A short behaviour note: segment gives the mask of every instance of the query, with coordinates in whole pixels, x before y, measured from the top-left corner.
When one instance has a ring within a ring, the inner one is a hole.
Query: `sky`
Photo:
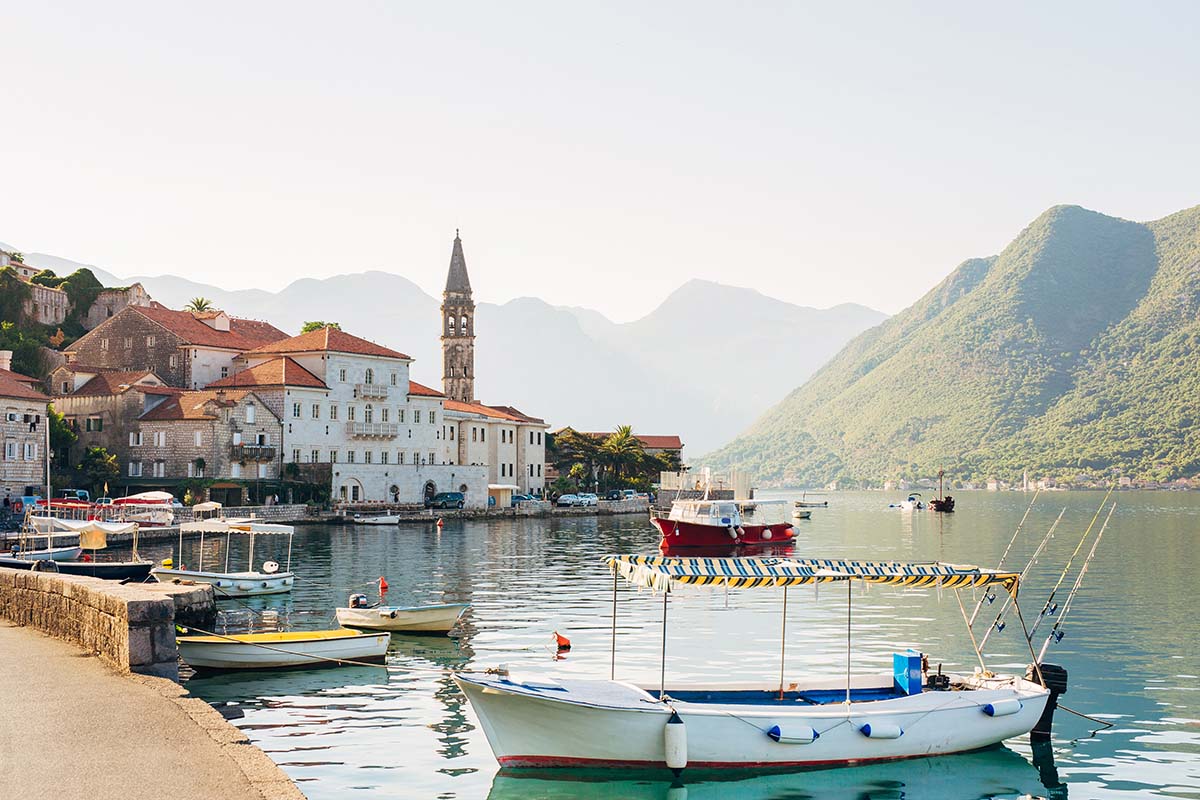
[[[1134,220],[1150,220],[1200,203],[1200,46],[1200,3],[1035,3],[421,3],[377,2],[37,3],[0,0],[5,45],[0,48],[0,239],[24,249],[96,264],[123,276],[171,273],[226,287],[278,289],[295,279],[381,268],[407,276],[436,296],[442,290],[455,228],[461,228],[476,299],[495,302],[526,296],[597,309],[618,322],[641,317],[690,277],[749,287],[786,301],[820,307],[855,301],[893,314],[913,302],[966,258],[995,254],[1048,206],[1068,202]]]

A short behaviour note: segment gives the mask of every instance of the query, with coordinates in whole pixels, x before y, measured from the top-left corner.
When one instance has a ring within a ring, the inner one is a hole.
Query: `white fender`
[[[769,527],[762,532],[761,536],[763,540],[769,540],[772,538],[773,534]]]
[[[677,712],[672,712],[671,716],[664,727],[664,738],[665,760],[668,767],[675,771],[679,771],[687,766],[687,737],[685,725]]]
[[[727,527],[727,531],[731,539],[737,539],[738,535],[737,529],[732,526]]]
[[[882,739],[895,739],[899,738],[903,735],[903,731],[900,726],[893,723],[880,722],[878,723],[869,723],[864,725],[860,728],[860,732],[865,736],[869,738]]]
[[[1015,698],[1009,698],[984,705],[982,711],[989,716],[996,717],[1006,716],[1014,714],[1020,711],[1022,707],[1021,702]]]
[[[785,733],[777,724],[766,732],[768,737],[781,744],[809,744],[820,737],[820,733],[809,726],[801,726],[789,727]]]

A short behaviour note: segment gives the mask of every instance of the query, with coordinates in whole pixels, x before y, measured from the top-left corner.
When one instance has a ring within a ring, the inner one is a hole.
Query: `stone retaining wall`
[[[96,578],[0,568],[0,615],[20,625],[31,627],[95,653],[118,670],[178,679],[178,658],[174,626],[177,613],[182,617],[201,618],[215,606],[211,587],[135,584],[125,585]]]

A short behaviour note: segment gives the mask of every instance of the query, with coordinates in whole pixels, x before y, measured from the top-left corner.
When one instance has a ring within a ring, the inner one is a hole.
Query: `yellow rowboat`
[[[298,667],[336,666],[344,662],[383,662],[391,637],[386,633],[367,633],[355,630],[337,629],[333,630],[230,635],[226,636],[202,635],[177,637],[178,653],[186,663],[198,670],[276,669]]]

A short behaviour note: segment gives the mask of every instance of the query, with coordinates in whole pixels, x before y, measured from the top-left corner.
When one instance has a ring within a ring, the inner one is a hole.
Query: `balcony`
[[[231,460],[238,462],[270,462],[276,459],[276,450],[275,446],[245,444],[231,445]]]
[[[397,438],[399,431],[399,425],[390,423],[347,422],[346,427],[346,432],[348,436],[356,438]]]
[[[386,399],[388,396],[388,386],[379,384],[356,384],[355,388],[356,396],[360,398],[371,399]]]

